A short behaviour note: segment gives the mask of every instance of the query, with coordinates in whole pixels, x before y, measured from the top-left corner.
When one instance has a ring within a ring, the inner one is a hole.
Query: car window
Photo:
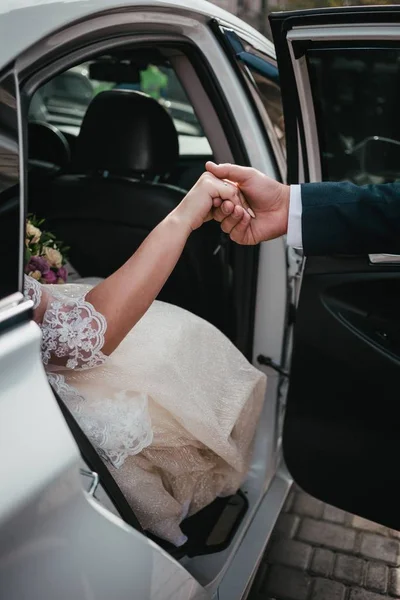
[[[77,136],[86,111],[93,97],[100,92],[109,89],[129,89],[146,93],[153,97],[164,106],[171,116],[178,134],[181,155],[192,155],[197,156],[212,155],[211,148],[190,102],[173,69],[167,66],[147,65],[139,71],[137,81],[109,80],[105,81],[93,78],[92,73],[96,71],[92,63],[88,62],[58,75],[39,89],[31,102],[29,119],[44,121],[56,126],[63,132]]]
[[[390,182],[400,178],[400,124],[398,118],[398,111],[400,96],[400,49],[367,48],[313,49],[306,54],[322,159],[322,179],[327,180],[347,180],[360,184]]]
[[[280,87],[274,82],[247,66],[246,68],[255,86],[272,123],[274,132],[278,140],[283,152],[285,152],[285,134],[282,101]]]
[[[20,245],[21,211],[19,180],[19,150],[17,104],[16,88],[14,76],[11,72],[0,80],[0,216],[1,229],[0,240],[0,255],[2,259],[2,264],[0,280],[0,301],[7,296],[18,291],[21,285]]]
[[[278,160],[280,170],[283,177],[286,177],[286,155],[285,132],[282,100],[279,82],[266,74],[270,72],[278,73],[276,66],[272,64],[270,57],[262,53],[246,41],[238,36],[244,50],[257,60],[265,65],[265,74],[252,66],[251,61],[244,60],[238,60],[237,64],[243,75],[254,102],[257,108],[268,136],[269,143],[271,143],[274,153],[274,157]]]

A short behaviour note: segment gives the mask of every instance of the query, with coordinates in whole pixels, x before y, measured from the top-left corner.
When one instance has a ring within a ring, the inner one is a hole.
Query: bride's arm
[[[26,282],[26,295],[34,301],[34,318],[41,325],[43,334],[42,351],[44,363],[60,368],[88,368],[104,361],[104,354],[109,355],[144,314],[157,296],[178,261],[190,233],[211,218],[211,209],[223,200],[230,200],[236,204],[240,203],[239,193],[236,187],[220,180],[210,174],[204,174],[178,206],[152,231],[132,257],[117,271],[90,291],[85,298],[75,301],[50,295],[47,290],[29,277]]]
[[[104,354],[110,354],[145,313],[158,294],[174,268],[182,252],[190,233],[209,219],[213,203],[218,204],[218,199],[229,198],[236,204],[240,202],[237,188],[214,177],[210,178],[204,173],[199,180],[179,205],[152,231],[132,257],[117,271],[90,291],[85,298],[107,319],[107,330],[103,350]]]

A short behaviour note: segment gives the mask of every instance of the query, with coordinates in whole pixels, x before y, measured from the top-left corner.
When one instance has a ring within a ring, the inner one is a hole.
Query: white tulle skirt
[[[85,398],[85,414],[100,412],[119,433],[125,428],[127,439],[131,430],[142,431],[138,441],[137,453],[130,452],[121,460],[107,463],[110,470],[144,528],[178,546],[186,541],[179,525],[184,518],[197,512],[218,497],[235,493],[245,477],[251,456],[252,443],[265,395],[266,376],[252,366],[224,335],[211,324],[180,308],[156,301],[103,365],[93,370],[64,372],[65,380]],[[109,399],[105,410],[104,398]]]

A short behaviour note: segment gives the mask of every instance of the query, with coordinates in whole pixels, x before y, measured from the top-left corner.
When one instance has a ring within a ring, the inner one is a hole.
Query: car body
[[[5,260],[0,299],[0,409],[3,493],[0,502],[0,596],[9,600],[28,598],[72,598],[160,600],[245,599],[264,550],[294,478],[311,493],[335,505],[395,527],[400,525],[394,493],[382,503],[382,491],[396,485],[397,411],[393,397],[398,372],[395,335],[396,309],[387,312],[380,297],[395,293],[399,275],[396,257],[330,257],[304,261],[301,252],[287,248],[283,238],[246,249],[220,240],[227,259],[234,344],[268,376],[268,389],[256,436],[253,459],[241,496],[243,503],[227,505],[212,527],[224,543],[179,556],[144,534],[104,468],[49,387],[40,358],[40,329],[31,321],[31,303],[22,299],[22,285],[25,212],[33,184],[28,178],[29,104],[37,91],[62,72],[82,77],[81,66],[93,57],[130,48],[158,48],[177,73],[190,102],[189,112],[201,125],[206,144],[181,147],[180,163],[168,182],[185,189],[203,169],[204,159],[245,163],[283,181],[296,182],[326,179],[387,180],[387,171],[367,172],[365,152],[357,159],[362,139],[389,137],[380,108],[389,105],[391,87],[380,88],[381,103],[373,103],[378,91],[368,89],[368,112],[353,135],[351,121],[341,131],[340,94],[332,100],[340,149],[325,129],[327,104],[324,93],[334,73],[342,74],[344,96],[353,89],[349,73],[368,53],[376,70],[388,50],[395,74],[400,33],[400,11],[395,9],[335,10],[275,14],[272,18],[279,69],[272,43],[242,21],[202,0],[69,0],[64,2],[23,0],[1,6],[0,127],[0,211],[4,217],[0,242]],[[286,161],[279,85],[282,89],[288,157]],[[296,327],[287,410],[288,377],[295,321]],[[72,141],[77,134],[55,119]],[[362,111],[355,99],[348,109]],[[342,53],[342,63],[335,63],[336,52]]]

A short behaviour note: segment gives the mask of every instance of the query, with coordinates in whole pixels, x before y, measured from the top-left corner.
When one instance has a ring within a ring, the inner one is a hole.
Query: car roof
[[[273,44],[265,39],[259,32],[241,20],[224,10],[205,0],[14,0],[6,2],[0,0],[0,68],[4,67],[32,45],[54,32],[76,21],[96,13],[101,13],[105,11],[132,7],[168,8],[205,17],[217,18],[240,31],[260,49],[268,52],[271,56],[275,56]]]

